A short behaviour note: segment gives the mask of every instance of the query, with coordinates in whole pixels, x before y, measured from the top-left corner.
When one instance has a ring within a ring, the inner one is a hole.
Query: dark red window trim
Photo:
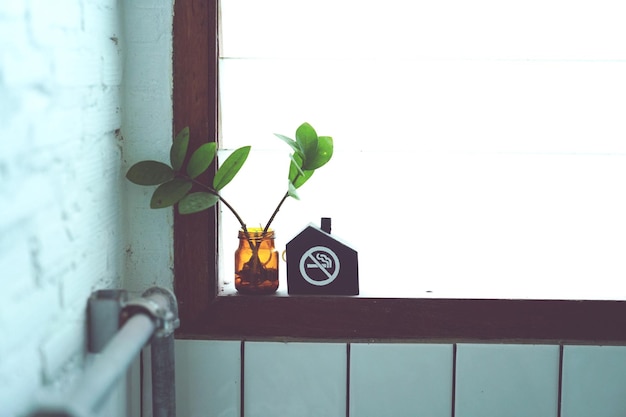
[[[527,343],[579,343],[620,344],[626,341],[626,302],[620,301],[403,299],[344,297],[217,296],[217,218],[214,210],[189,216],[175,215],[174,238],[175,290],[179,303],[181,326],[177,333],[177,338],[208,339],[246,339],[380,341],[427,341],[438,342],[489,341]],[[217,106],[217,0],[177,0],[175,4],[174,25],[174,131],[190,125],[194,149],[203,142],[216,140],[218,127]],[[210,181],[211,173],[204,179]]]

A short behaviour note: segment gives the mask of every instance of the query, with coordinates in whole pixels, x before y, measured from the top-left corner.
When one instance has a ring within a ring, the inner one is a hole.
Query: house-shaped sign
[[[331,218],[322,218],[322,227],[318,228],[312,224],[307,227],[286,244],[287,273],[288,293],[296,295],[359,295],[358,272],[358,255],[356,251],[331,235]]]

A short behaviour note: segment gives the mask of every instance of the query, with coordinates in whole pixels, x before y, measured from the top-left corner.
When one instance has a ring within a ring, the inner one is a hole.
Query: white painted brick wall
[[[87,298],[94,289],[119,286],[122,281],[126,240],[124,231],[122,142],[116,132],[122,125],[123,34],[121,0],[11,0],[0,2],[0,286],[0,417],[21,415],[32,405],[39,388],[62,390],[75,378],[85,359],[85,310]]]
[[[124,13],[125,67],[123,89],[125,108],[123,114],[124,156],[124,171],[139,160],[151,159],[168,162],[172,135],[172,34],[173,0],[134,0],[124,2]],[[149,201],[154,187],[141,187],[128,182],[124,184],[127,195],[127,242],[125,264],[125,287],[132,293],[141,292],[147,288],[155,285],[173,289],[173,217],[171,209],[153,210],[149,208]]]

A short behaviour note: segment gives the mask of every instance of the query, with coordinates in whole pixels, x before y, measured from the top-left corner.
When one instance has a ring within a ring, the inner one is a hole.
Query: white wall
[[[75,0],[13,0],[0,2],[0,283],[0,408],[0,416],[22,415],[33,403],[39,390],[63,391],[70,387],[85,361],[85,309],[88,296],[96,289],[126,286],[137,292],[152,284],[171,283],[171,231],[166,231],[170,221],[165,213],[145,213],[144,195],[134,191],[128,201],[131,219],[127,219],[124,191],[128,189],[124,174],[130,162],[138,158],[159,157],[168,150],[162,145],[171,138],[171,1]]]
[[[123,115],[124,158],[123,169],[124,174],[132,164],[141,160],[151,159],[165,162],[169,161],[169,150],[172,139],[172,38],[173,0],[134,0],[124,2],[125,62],[124,84],[123,89],[125,108]],[[132,292],[141,292],[153,285],[173,288],[173,217],[171,209],[153,210],[149,208],[149,201],[155,187],[141,187],[124,180],[123,187],[127,196],[126,209],[128,214],[126,255],[125,274],[126,278],[125,287]]]

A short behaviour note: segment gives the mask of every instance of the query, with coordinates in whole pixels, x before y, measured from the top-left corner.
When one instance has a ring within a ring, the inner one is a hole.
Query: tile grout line
[[[452,361],[453,359],[452,370],[452,378],[451,401],[451,417],[455,417],[456,409],[455,410],[456,404],[456,384],[457,362],[457,345],[455,342],[453,345],[453,356]]]
[[[350,384],[351,354],[351,344],[347,342],[346,347],[346,409],[345,411],[346,417],[350,417]]]
[[[245,342],[243,339],[240,344],[240,417],[245,417],[245,408],[244,404],[245,392]]]
[[[560,343],[559,348],[559,360],[558,381],[557,404],[557,417],[561,417],[562,413],[562,397],[563,375],[563,365],[564,349],[564,345]]]

